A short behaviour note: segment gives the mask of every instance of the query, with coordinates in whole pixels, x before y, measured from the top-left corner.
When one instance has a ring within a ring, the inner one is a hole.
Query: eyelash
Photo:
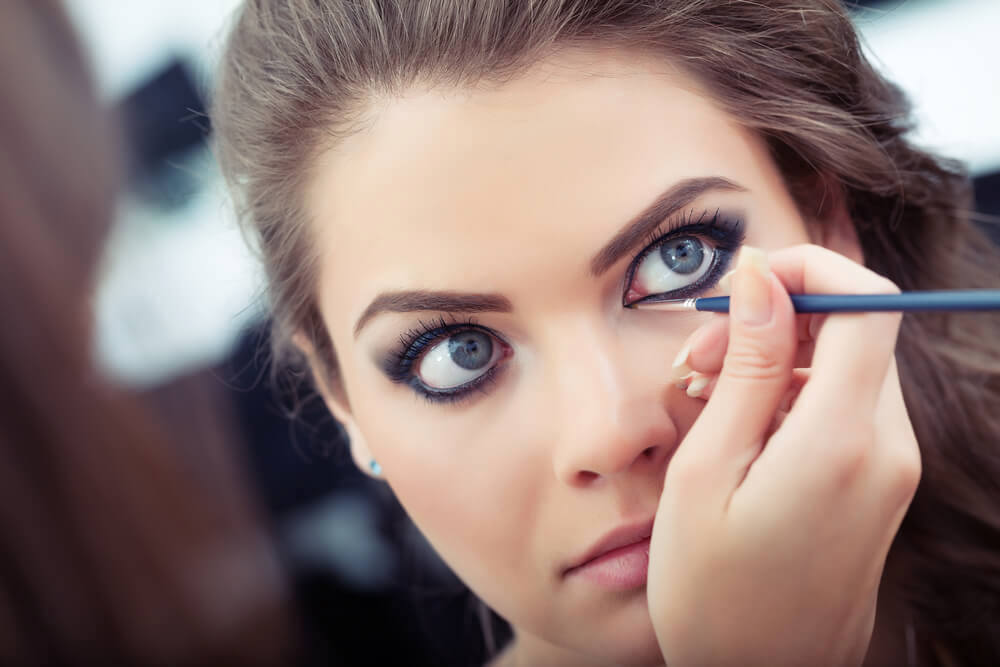
[[[741,247],[745,239],[744,223],[741,219],[724,217],[718,209],[706,220],[709,211],[704,211],[695,219],[694,210],[663,223],[649,234],[644,249],[635,256],[626,272],[621,305],[628,306],[645,301],[687,298],[704,291],[715,285],[727,269],[733,253]],[[702,280],[674,291],[656,294],[651,294],[631,302],[626,302],[626,296],[635,276],[635,272],[648,255],[670,240],[682,236],[695,236],[712,240],[716,255],[708,273]]]
[[[473,319],[442,318],[430,322],[418,321],[417,326],[401,334],[398,345],[382,362],[382,371],[394,383],[408,386],[431,404],[459,403],[472,398],[475,393],[485,394],[498,378],[505,364],[496,364],[482,375],[464,385],[446,390],[432,390],[421,382],[414,370],[426,351],[443,338],[471,329],[481,331],[506,344],[496,333],[480,325]],[[722,259],[715,259],[707,276],[699,282],[668,294],[673,298],[682,298],[710,287],[716,283],[728,265],[731,256],[743,243],[745,236],[743,221],[735,218],[724,218],[717,209],[710,219],[706,210],[695,220],[693,211],[663,223],[650,234],[643,249],[635,257],[627,270],[623,292],[623,305],[630,305],[625,303],[625,295],[642,260],[662,244],[675,237],[688,235],[711,239]],[[663,294],[652,294],[635,302],[665,298]]]
[[[427,322],[419,320],[416,327],[409,330],[400,335],[399,344],[382,363],[382,370],[392,382],[409,386],[421,397],[434,404],[445,403],[458,403],[472,398],[475,392],[486,393],[491,385],[497,380],[504,364],[497,364],[481,375],[464,385],[446,390],[433,390],[423,384],[413,370],[415,365],[419,363],[425,353],[444,337],[454,335],[466,330],[479,330],[507,345],[497,334],[479,324],[472,318],[447,320],[443,317],[433,321]]]

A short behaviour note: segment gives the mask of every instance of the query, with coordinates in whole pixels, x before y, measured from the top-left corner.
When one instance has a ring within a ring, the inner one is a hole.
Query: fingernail
[[[693,371],[687,363],[691,348],[690,339],[681,349],[675,359],[672,366],[671,379],[676,381],[682,379]]]
[[[744,323],[750,325],[761,325],[770,321],[772,313],[771,292],[769,276],[770,270],[765,253],[760,249],[748,246],[744,246],[740,253],[738,264],[732,281],[734,289],[730,308],[733,315]]]
[[[735,270],[731,270],[722,276],[718,283],[719,290],[727,294],[731,294],[731,283]]]
[[[690,380],[697,374],[692,371],[686,375],[681,378],[675,384],[676,387],[681,390],[687,390]]]
[[[700,397],[702,393],[709,383],[711,378],[709,376],[698,374],[698,376],[691,380],[691,381],[687,388],[686,392],[689,397],[696,398]]]

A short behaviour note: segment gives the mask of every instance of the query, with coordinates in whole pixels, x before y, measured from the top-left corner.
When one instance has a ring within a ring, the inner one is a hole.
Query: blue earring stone
[[[379,463],[375,459],[371,459],[369,463],[370,469],[373,475],[380,476],[382,473],[382,469]]]

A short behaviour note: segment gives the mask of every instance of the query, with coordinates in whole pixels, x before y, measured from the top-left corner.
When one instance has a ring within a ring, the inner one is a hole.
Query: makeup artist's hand
[[[651,540],[647,597],[653,624],[667,664],[673,667],[712,665],[858,665],[863,661],[873,629],[877,594],[887,552],[920,480],[920,454],[906,411],[893,356],[900,318],[898,312],[827,315],[812,343],[808,316],[795,316],[787,293],[884,293],[898,291],[892,283],[841,255],[817,246],[798,246],[771,253],[769,263],[761,251],[744,249],[732,281],[731,314],[695,333],[688,366],[718,379],[704,408],[670,462]],[[794,369],[812,361],[808,372]]]

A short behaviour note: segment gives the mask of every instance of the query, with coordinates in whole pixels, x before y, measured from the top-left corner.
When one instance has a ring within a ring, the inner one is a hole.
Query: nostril
[[[594,480],[599,477],[598,473],[590,471],[583,470],[578,472],[577,477],[581,483],[588,483]]]
[[[641,454],[645,458],[649,460],[653,459],[656,455],[657,448],[654,445],[645,449]]]

